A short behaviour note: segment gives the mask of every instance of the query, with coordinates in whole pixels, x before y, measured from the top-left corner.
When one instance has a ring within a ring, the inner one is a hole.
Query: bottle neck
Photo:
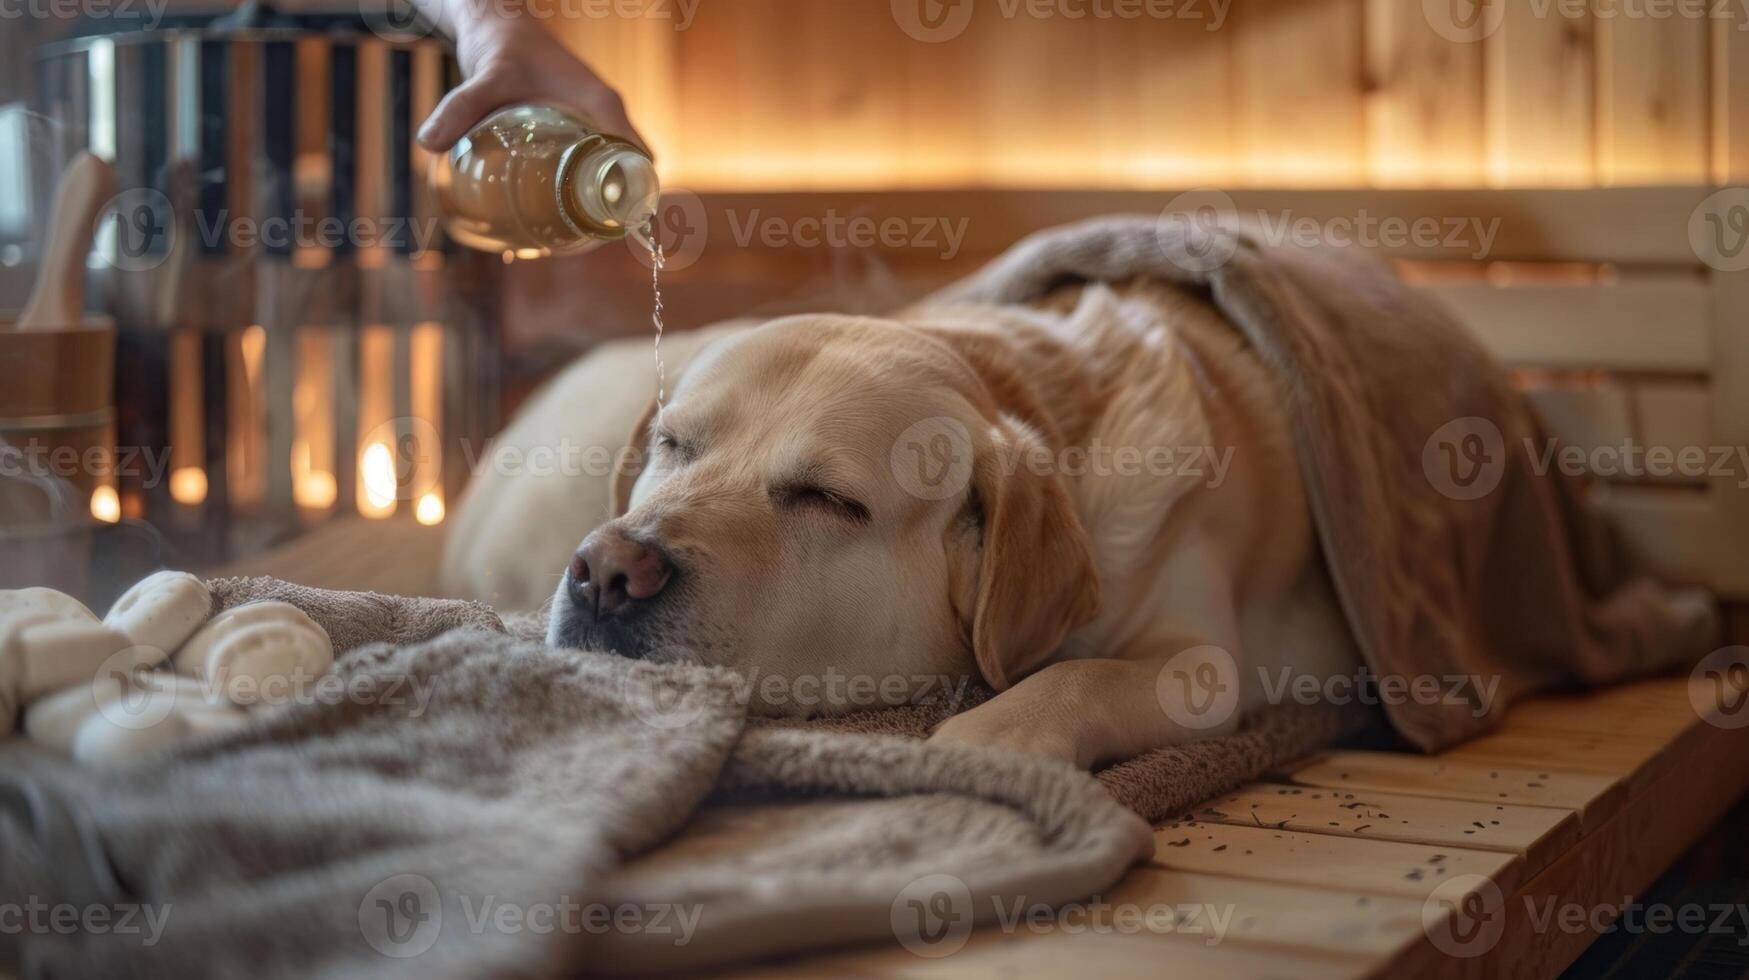
[[[659,201],[659,186],[651,160],[629,143],[611,139],[584,141],[567,151],[561,166],[560,204],[582,232],[598,237],[616,239],[631,234],[641,240]]]

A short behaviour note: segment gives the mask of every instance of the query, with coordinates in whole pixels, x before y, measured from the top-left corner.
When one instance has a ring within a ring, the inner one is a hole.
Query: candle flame
[[[430,526],[440,524],[444,519],[446,511],[442,497],[435,492],[431,492],[422,496],[417,503],[415,510],[415,517],[420,524]]]
[[[190,466],[176,469],[171,475],[169,486],[171,496],[176,502],[186,505],[196,505],[205,501],[209,488],[207,474],[202,468]]]
[[[105,485],[95,488],[90,499],[90,512],[95,519],[107,523],[117,523],[121,516],[120,503],[116,488]]]
[[[396,511],[398,483],[392,450],[385,442],[371,442],[360,456],[360,477],[363,493],[359,500],[359,510],[364,517],[380,518],[392,515]]]

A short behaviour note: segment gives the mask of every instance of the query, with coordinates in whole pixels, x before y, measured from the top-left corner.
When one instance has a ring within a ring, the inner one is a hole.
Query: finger
[[[591,119],[605,132],[620,136],[633,143],[646,155],[654,159],[653,153],[626,113],[623,100],[612,90],[604,86],[601,92],[591,99],[587,111]]]
[[[433,152],[445,152],[491,111],[501,107],[509,101],[491,86],[482,83],[483,76],[476,76],[454,89],[445,96],[424,122],[417,135],[418,142],[427,150]]]

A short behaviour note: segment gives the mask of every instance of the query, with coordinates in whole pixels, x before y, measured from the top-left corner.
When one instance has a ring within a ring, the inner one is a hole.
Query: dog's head
[[[1087,538],[1056,475],[1025,460],[1055,445],[1048,419],[1005,359],[997,335],[861,318],[810,316],[782,319],[721,341],[695,358],[660,412],[653,403],[629,440],[648,465],[617,478],[613,519],[587,536],[563,577],[554,604],[549,638],[557,644],[610,649],[632,657],[732,666],[753,676],[757,710],[785,714],[838,713],[872,698],[881,704],[907,700],[943,679],[978,673],[1000,690],[1054,651],[1067,631],[1093,617],[1099,589]]]

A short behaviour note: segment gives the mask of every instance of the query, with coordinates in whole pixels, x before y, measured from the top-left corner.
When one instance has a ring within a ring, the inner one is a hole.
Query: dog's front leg
[[[1085,768],[1124,759],[1158,748],[1234,731],[1238,723],[1239,680],[1237,662],[1226,650],[1188,637],[1155,647],[1163,653],[1144,659],[1080,659],[1051,664],[980,706],[944,721],[932,735],[932,741],[980,745],[1064,760]]]

